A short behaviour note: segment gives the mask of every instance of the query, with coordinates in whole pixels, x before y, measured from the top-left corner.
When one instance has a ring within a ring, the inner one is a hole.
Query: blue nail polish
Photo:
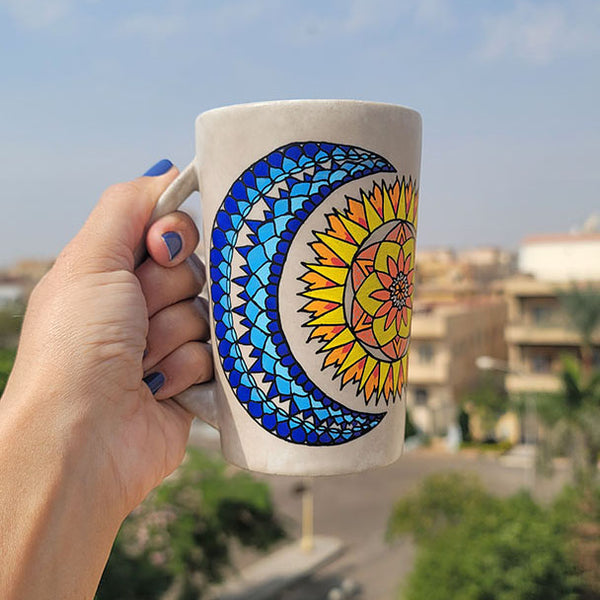
[[[162,387],[165,381],[165,376],[159,372],[155,372],[150,374],[143,378],[144,383],[149,387],[150,391],[154,394]]]
[[[182,248],[183,244],[181,236],[176,232],[166,232],[161,236],[164,241],[169,253],[169,259],[172,260],[178,255]]]
[[[143,176],[152,176],[150,177],[160,176],[166,173],[172,168],[173,164],[170,160],[166,159],[162,159],[145,172]]]

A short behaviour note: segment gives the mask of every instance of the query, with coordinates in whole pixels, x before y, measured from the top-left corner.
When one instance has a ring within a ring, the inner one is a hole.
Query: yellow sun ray
[[[388,189],[384,184],[383,187],[383,217],[384,223],[395,219],[396,217]]]
[[[355,342],[354,345],[346,357],[344,361],[340,367],[340,373],[344,371],[357,362],[363,358],[366,354],[364,350],[361,345],[357,342]]]
[[[321,275],[332,282],[338,284],[344,284],[348,273],[348,269],[344,267],[335,267],[319,265],[309,264],[311,265],[305,265],[313,271]]]
[[[321,289],[310,290],[302,294],[308,298],[321,299],[325,300],[329,302],[336,302],[340,304],[343,302],[344,292],[344,286],[334,286]]]
[[[314,326],[319,325],[344,325],[345,321],[343,308],[341,306],[323,315],[309,321],[309,324]]]
[[[317,233],[316,236],[340,257],[349,266],[356,252],[358,245],[352,244],[322,233]]]
[[[369,235],[369,231],[360,225],[341,215],[339,215],[339,218],[344,225],[347,230],[352,236],[357,243],[359,246],[365,238]]]
[[[326,351],[341,346],[348,344],[350,342],[355,341],[355,336],[349,329],[345,329],[325,345],[322,349],[322,351]]]
[[[366,217],[369,228],[368,230],[372,232],[384,223],[375,208],[367,196],[363,193],[362,195],[364,203]]]

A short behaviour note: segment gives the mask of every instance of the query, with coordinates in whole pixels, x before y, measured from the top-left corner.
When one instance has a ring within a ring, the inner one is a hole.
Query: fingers
[[[143,379],[157,400],[162,400],[182,392],[193,384],[207,382],[213,378],[213,366],[212,357],[209,345],[199,342],[187,342],[177,348],[154,366],[151,373],[147,374]]]
[[[161,310],[185,299],[193,299],[201,292],[206,279],[204,266],[198,257],[193,254],[184,261],[173,267],[164,267],[158,264],[152,259],[146,260],[135,272],[140,282],[146,301],[149,318]]]
[[[187,214],[180,212],[174,212],[156,221],[149,229],[146,236],[146,246],[150,255],[158,265],[169,267],[178,265],[191,255],[198,244],[199,236],[198,231],[193,221]]]
[[[133,270],[135,248],[139,245],[153,209],[161,194],[177,176],[179,172],[169,161],[161,161],[161,169],[149,170],[150,175],[140,177],[132,181],[111,186],[105,191],[80,232],[65,249],[63,259],[69,263],[71,270],[77,268],[82,270],[100,272],[120,269]]]
[[[156,364],[180,346],[191,341],[206,341],[209,337],[208,309],[206,300],[197,297],[192,300],[186,300],[165,308],[154,315],[150,320],[147,340],[146,353],[142,365],[145,372],[153,370]]]

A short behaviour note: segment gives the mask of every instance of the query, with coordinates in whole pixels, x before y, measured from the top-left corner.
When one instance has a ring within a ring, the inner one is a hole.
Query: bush
[[[9,376],[12,369],[16,353],[16,349],[8,349],[0,348],[0,395],[3,393]]]
[[[220,581],[231,562],[231,548],[234,542],[264,551],[284,536],[283,528],[275,515],[268,486],[256,480],[249,473],[234,472],[221,460],[198,450],[190,450],[185,462],[176,473],[152,493],[143,504],[128,517],[119,533],[98,590],[97,600],[159,599],[168,587],[174,586],[178,599],[198,598],[208,584]]]
[[[16,302],[0,308],[0,348],[4,348],[16,346],[22,325],[25,308],[21,302]]]
[[[539,506],[524,492],[507,499],[497,499],[487,493],[476,479],[458,474],[432,476],[426,480],[420,490],[397,504],[390,520],[388,535],[391,539],[402,533],[412,532],[420,546],[414,570],[410,575],[402,597],[406,600],[445,600],[456,597],[462,600],[566,600],[579,598],[583,583],[570,553],[569,536],[570,522],[565,517],[567,511],[553,507],[547,509]]]

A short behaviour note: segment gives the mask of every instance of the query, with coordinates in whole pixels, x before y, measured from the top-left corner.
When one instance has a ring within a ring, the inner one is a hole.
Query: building
[[[478,384],[479,376],[475,361],[478,356],[487,355],[506,358],[504,331],[506,316],[506,306],[501,298],[482,297],[466,301],[447,303],[417,304],[417,309],[413,312],[409,361],[407,403],[412,419],[416,426],[425,433],[436,436],[444,435],[451,424],[456,423],[458,407],[465,394]]]
[[[576,281],[600,281],[600,232],[591,231],[568,234],[557,234],[533,236],[525,239],[519,249],[518,266],[521,273],[530,275],[536,279],[561,283]]]
[[[508,318],[505,335],[508,349],[509,372],[506,378],[506,388],[510,395],[558,391],[560,386],[559,375],[561,367],[561,357],[567,353],[580,357],[581,338],[562,307],[559,298],[559,293],[569,289],[572,284],[565,282],[557,283],[520,275],[503,283],[508,312]],[[595,346],[595,359],[600,368],[600,330],[596,330],[591,340]],[[600,279],[596,282],[588,282],[587,285],[597,285],[600,294]]]
[[[515,272],[515,256],[507,251],[493,247],[475,247],[456,251],[449,249],[421,249],[417,252],[416,263],[416,276],[420,303],[449,303],[466,301],[489,295],[493,291],[492,282],[508,277]]]

